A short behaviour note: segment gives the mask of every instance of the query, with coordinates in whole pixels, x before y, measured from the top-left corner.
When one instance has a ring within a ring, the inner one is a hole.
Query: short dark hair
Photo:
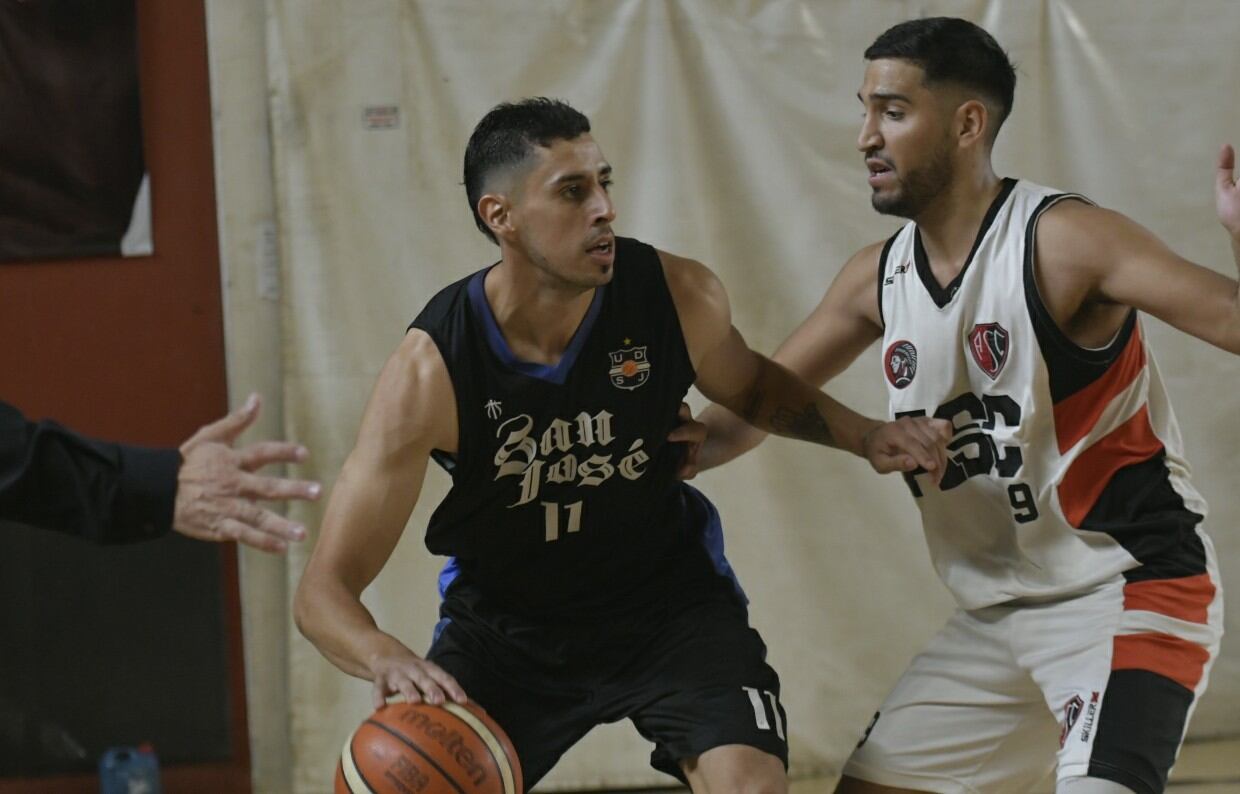
[[[990,140],[995,136],[1012,109],[1016,79],[1015,70],[1007,54],[986,30],[964,19],[945,17],[928,17],[899,23],[882,33],[864,53],[865,60],[900,59],[912,62],[924,70],[926,83],[946,82],[956,84],[975,91],[998,105],[1000,109]]]
[[[490,175],[496,170],[517,165],[528,157],[536,146],[547,146],[557,140],[572,140],[590,131],[590,123],[586,116],[563,101],[542,97],[532,97],[513,103],[501,103],[490,110],[476,125],[467,144],[464,160],[464,183],[476,226],[493,242],[498,242],[479,214],[477,206]]]

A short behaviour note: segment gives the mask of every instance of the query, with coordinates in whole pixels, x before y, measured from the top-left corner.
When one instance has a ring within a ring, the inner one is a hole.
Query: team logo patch
[[[609,370],[609,376],[612,384],[618,388],[628,390],[634,390],[646,383],[649,377],[651,365],[647,356],[647,346],[635,346],[614,351],[609,354],[612,366]]]
[[[502,403],[494,399],[490,399],[485,404],[484,409],[489,419],[496,420],[502,415]]]
[[[981,370],[994,381],[1004,367],[1008,358],[1010,336],[1007,330],[997,323],[985,323],[974,326],[968,337],[970,353]]]
[[[1065,705],[1063,709],[1063,718],[1059,743],[1061,748],[1063,748],[1070,733],[1079,718],[1085,703],[1079,695],[1074,695]]]
[[[888,380],[896,389],[903,389],[910,385],[915,376],[917,368],[917,352],[915,346],[909,341],[901,340],[895,342],[888,347],[884,355],[884,369]]]

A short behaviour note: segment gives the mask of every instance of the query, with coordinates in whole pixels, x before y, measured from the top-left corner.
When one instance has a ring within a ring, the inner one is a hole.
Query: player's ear
[[[990,122],[989,110],[983,101],[975,99],[969,99],[961,104],[956,110],[955,119],[955,130],[958,143],[963,148],[985,143]]]
[[[497,239],[508,239],[516,232],[512,223],[511,204],[506,194],[496,193],[488,193],[479,198],[477,208],[480,217]]]

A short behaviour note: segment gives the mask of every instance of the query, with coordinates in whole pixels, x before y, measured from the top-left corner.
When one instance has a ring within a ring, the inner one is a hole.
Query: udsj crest
[[[635,346],[614,351],[609,354],[612,366],[608,372],[613,385],[621,389],[634,390],[648,381],[651,365],[647,357],[647,346]]]

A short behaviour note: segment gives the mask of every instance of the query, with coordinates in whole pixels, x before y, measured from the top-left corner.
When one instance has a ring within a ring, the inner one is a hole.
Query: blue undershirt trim
[[[724,547],[724,535],[720,516],[712,502],[702,492],[685,483],[681,484],[691,517],[699,519],[700,539],[716,573],[729,581],[742,604],[748,605],[749,601],[732,567],[726,557]]]
[[[558,385],[563,385],[589,335],[600,310],[606,285],[596,288],[590,307],[558,363],[553,366],[522,361],[514,355],[503,336],[486,297],[484,284],[486,275],[492,268],[488,268],[474,275],[468,285],[468,294],[476,317],[482,325],[488,344],[494,354],[509,368],[522,374]]]

